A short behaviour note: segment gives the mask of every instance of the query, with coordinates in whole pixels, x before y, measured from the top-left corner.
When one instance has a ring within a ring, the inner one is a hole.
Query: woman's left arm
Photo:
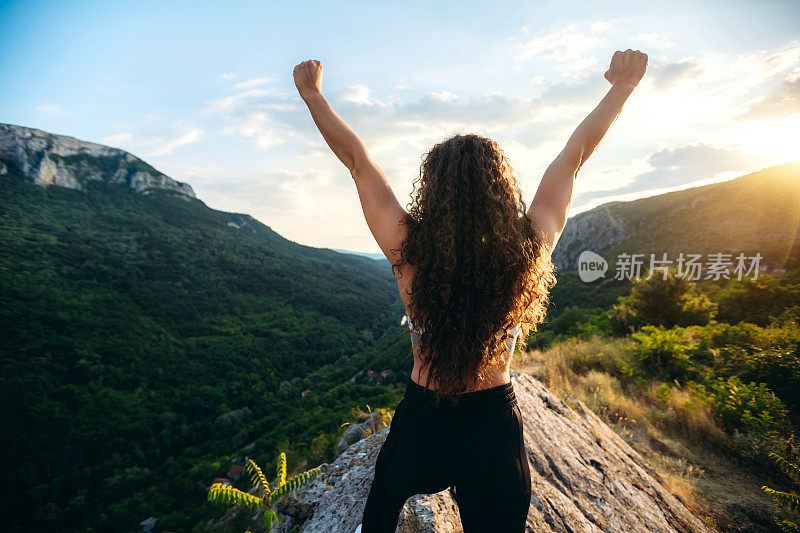
[[[329,147],[350,172],[355,182],[366,220],[369,228],[385,256],[393,263],[399,259],[399,248],[406,236],[407,229],[403,221],[406,213],[399,203],[382,169],[371,159],[365,146],[359,138],[335,112],[321,92],[322,66],[319,61],[310,60],[299,64],[294,68],[294,81],[300,95],[307,106],[316,125]]]

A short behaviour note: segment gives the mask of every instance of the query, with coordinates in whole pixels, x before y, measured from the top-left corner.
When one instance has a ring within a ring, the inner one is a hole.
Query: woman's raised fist
[[[613,56],[609,67],[604,76],[612,85],[621,84],[630,84],[635,87],[643,77],[647,66],[648,55],[640,51],[629,49],[625,51],[616,51]]]
[[[321,88],[323,66],[318,60],[307,60],[295,66],[293,72],[294,82],[301,96],[316,92],[320,92]]]

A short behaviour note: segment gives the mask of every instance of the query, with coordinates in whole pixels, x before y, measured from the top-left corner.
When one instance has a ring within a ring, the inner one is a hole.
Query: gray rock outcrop
[[[632,234],[631,229],[626,227],[626,223],[619,215],[614,206],[619,202],[611,202],[569,218],[553,253],[553,263],[559,271],[576,270],[578,258],[582,251],[589,250],[600,254],[614,247],[630,238]]]
[[[368,415],[365,420],[350,424],[340,437],[333,451],[338,458],[348,447],[375,432],[379,428],[383,426],[385,422],[380,413],[375,412]]]
[[[184,198],[196,198],[190,185],[173,180],[140,159],[122,150],[80,140],[67,136],[51,134],[40,130],[9,124],[0,124],[0,173],[6,173],[8,164],[15,166],[27,178],[40,186],[55,185],[83,191],[89,181],[98,180],[110,183],[125,184],[139,193],[148,194],[157,190],[169,192]]]
[[[524,419],[525,441],[532,479],[532,495],[526,530],[536,532],[643,532],[691,532],[704,533],[714,531],[699,519],[662,485],[658,475],[629,445],[580,402],[573,410],[527,373],[513,376],[514,387]],[[275,504],[281,518],[277,531],[286,532],[298,524],[303,532],[352,532],[360,522],[372,478],[377,454],[388,432],[388,428],[351,445],[334,463],[322,465],[322,474],[306,487],[284,497]],[[398,532],[461,532],[457,507],[448,490],[432,495],[418,495],[408,500],[401,514]]]

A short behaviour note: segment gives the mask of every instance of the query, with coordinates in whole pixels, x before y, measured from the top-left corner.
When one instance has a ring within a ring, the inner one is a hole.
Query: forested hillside
[[[243,452],[269,463],[281,447],[294,460],[328,461],[336,434],[355,406],[395,404],[401,392],[394,384],[408,378],[407,343],[399,320],[403,313],[395,281],[386,266],[372,259],[297,245],[247,216],[215,211],[198,200],[167,190],[150,189],[145,196],[127,184],[97,179],[81,183],[81,190],[33,184],[14,162],[6,158],[0,180],[0,348],[3,469],[8,490],[2,501],[5,530],[58,530],[135,531],[147,516],[159,516],[159,526],[181,531],[209,518],[213,510],[201,503],[212,478],[226,474],[230,458]],[[378,385],[364,377],[349,381],[358,371],[394,369],[391,384]],[[82,167],[93,165],[92,155],[79,155]]]

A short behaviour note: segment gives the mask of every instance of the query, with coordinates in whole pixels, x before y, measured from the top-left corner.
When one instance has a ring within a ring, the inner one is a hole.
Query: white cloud
[[[788,45],[778,50],[764,50],[739,56],[733,64],[734,71],[753,73],[757,73],[768,77],[786,71],[792,67],[796,73],[800,67],[800,41],[793,41]]]
[[[236,77],[237,73],[233,72],[230,72],[226,73],[222,73],[216,76],[217,81],[224,81],[232,79]]]
[[[220,176],[226,176],[226,179],[238,178],[238,175],[229,169],[224,169],[212,164],[207,164],[202,166],[194,165],[176,164],[168,161],[158,162],[158,168],[170,177],[182,182],[190,183],[196,192],[200,188],[216,189],[218,187],[224,187],[224,182],[220,182]]]
[[[794,108],[792,80],[796,72],[800,76],[800,41],[793,41],[786,46],[738,55],[707,54],[678,60],[664,60],[653,62],[640,85],[641,99],[651,100],[652,113],[665,121],[656,123],[673,126],[673,118],[684,119],[684,130],[689,131],[692,123],[706,131],[737,126],[743,120],[757,120],[766,118],[770,110],[781,112],[789,111]],[[658,97],[661,103],[656,104],[656,93],[661,93]],[[662,111],[668,111],[670,116],[662,116]]]
[[[234,111],[238,108],[248,103],[248,100],[269,95],[272,92],[264,89],[252,89],[247,91],[215,100],[207,102],[203,105],[202,110],[207,113],[216,114]]]
[[[177,148],[197,142],[202,136],[203,130],[195,127],[186,127],[183,131],[176,136],[158,143],[157,146],[149,151],[148,156],[157,156],[171,153]]]
[[[430,97],[435,101],[446,103],[453,102],[458,100],[458,96],[448,91],[442,91],[438,92],[433,92],[429,93]]]
[[[753,87],[759,86],[769,79],[782,74],[788,74],[790,78],[795,73],[800,74],[800,41],[792,41],[788,46],[774,50],[762,50],[757,52],[740,55],[733,63],[725,73],[730,80],[733,87],[731,91],[740,94]]]
[[[650,62],[646,75],[643,81],[648,87],[661,92],[669,90],[679,86],[694,86],[701,82],[708,72],[706,62],[704,59],[690,57],[675,61],[663,60]]]
[[[747,102],[747,111],[744,115],[745,118],[759,118],[775,116],[785,116],[800,113],[800,78],[790,77],[785,79],[781,84]]]
[[[590,29],[592,33],[599,33],[608,31],[611,27],[611,23],[603,21],[598,21],[591,25]]]
[[[647,47],[654,48],[671,48],[675,47],[675,43],[671,42],[666,38],[656,33],[652,33],[648,34],[640,33],[632,40],[635,42],[640,43]]]
[[[586,35],[575,30],[575,26],[568,26],[562,29],[543,36],[535,37],[524,42],[515,44],[512,48],[516,52],[516,59],[523,61],[538,56],[544,59],[558,63],[562,70],[573,75],[584,72],[588,68],[598,63],[598,58],[590,52],[603,46],[604,41],[598,37]]]
[[[272,81],[273,77],[262,77],[260,78],[255,78],[238,83],[234,85],[234,88],[239,90],[248,89],[259,86],[264,85]]]
[[[301,107],[293,96],[273,90],[261,89],[251,89],[205,103],[202,108],[205,113],[223,118],[227,123],[221,130],[221,134],[239,136],[253,141],[258,149],[266,149],[285,143],[287,138],[301,138],[295,131],[301,120],[307,121],[307,117],[301,115]]]
[[[222,130],[222,134],[233,135],[237,135],[254,140],[257,148],[262,149],[266,149],[281,144],[285,142],[270,125],[270,119],[268,114],[264,112],[252,112],[241,117],[234,119],[233,122]]]
[[[656,168],[675,170],[701,169],[710,172],[719,172],[725,170],[734,170],[751,163],[753,158],[732,147],[720,146],[704,143],[693,143],[687,145],[662,149],[651,155],[649,159],[650,165]]]
[[[384,105],[382,103],[372,98],[370,88],[362,84],[358,84],[349,87],[341,97],[342,101],[351,103],[362,106]]]
[[[143,153],[145,157],[166,155],[171,153],[178,148],[195,143],[202,137],[203,130],[196,127],[178,125],[168,131],[141,135],[136,135],[130,132],[118,132],[102,138],[101,142],[107,145],[119,147],[124,149]]]
[[[36,110],[42,113],[53,115],[64,115],[67,113],[62,108],[53,104],[45,103],[36,106]]]

